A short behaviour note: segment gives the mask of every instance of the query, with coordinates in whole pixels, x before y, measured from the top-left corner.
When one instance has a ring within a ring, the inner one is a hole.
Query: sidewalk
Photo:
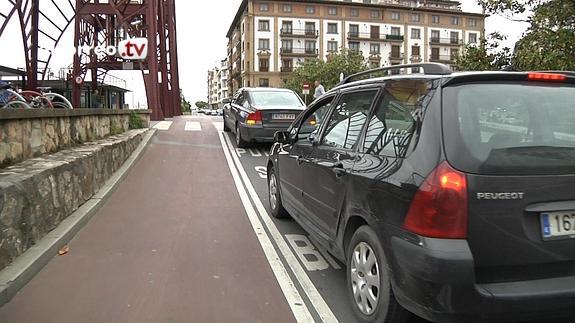
[[[176,118],[167,131],[158,131],[143,155],[111,198],[70,244],[70,254],[55,257],[12,301],[0,309],[0,322],[292,322],[294,318],[251,228],[230,175],[216,131],[210,118],[201,118],[201,131],[184,131],[185,124],[192,116]]]

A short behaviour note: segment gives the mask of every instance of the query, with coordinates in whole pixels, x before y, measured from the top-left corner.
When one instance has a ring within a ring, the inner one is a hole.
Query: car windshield
[[[575,174],[575,86],[562,84],[516,83],[483,83],[464,85],[446,89],[444,107],[446,126],[446,143],[448,158],[454,166],[465,171],[484,174]]]
[[[282,91],[255,91],[250,93],[253,105],[260,107],[275,106],[286,106],[299,107],[303,106],[303,103],[298,96],[294,92]]]

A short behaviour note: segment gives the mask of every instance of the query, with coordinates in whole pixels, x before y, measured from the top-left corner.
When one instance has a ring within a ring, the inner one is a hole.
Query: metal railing
[[[403,41],[405,36],[401,35],[383,34],[373,33],[348,32],[348,38],[355,39],[379,40],[384,41]]]
[[[455,45],[459,46],[463,44],[463,40],[458,38],[443,38],[431,37],[429,41],[431,45],[432,44],[440,44],[451,45]]]
[[[430,61],[433,62],[453,62],[456,60],[457,56],[453,55],[431,55],[430,57]]]
[[[280,48],[280,54],[284,55],[288,54],[299,55],[312,55],[316,56],[319,54],[319,50],[315,48],[316,49],[306,48]]]
[[[404,56],[403,53],[390,53],[389,58],[392,60],[403,60]]]
[[[293,67],[291,66],[282,66],[280,69],[281,72],[293,72]]]
[[[299,29],[281,28],[280,31],[280,35],[286,37],[310,37],[315,38],[319,37],[319,30],[313,29]]]

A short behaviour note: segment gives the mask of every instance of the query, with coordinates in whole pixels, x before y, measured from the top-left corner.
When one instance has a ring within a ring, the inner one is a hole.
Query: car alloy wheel
[[[376,255],[371,247],[366,242],[360,242],[354,249],[352,254],[351,265],[349,269],[351,273],[353,295],[357,308],[365,315],[371,315],[377,310],[377,306],[380,294],[380,272]]]
[[[278,194],[277,183],[275,174],[272,173],[270,176],[269,183],[269,193],[270,205],[272,210],[276,210],[278,202]]]

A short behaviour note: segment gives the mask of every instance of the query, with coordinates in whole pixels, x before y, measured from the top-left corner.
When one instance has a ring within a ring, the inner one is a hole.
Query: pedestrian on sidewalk
[[[325,93],[325,89],[319,80],[316,80],[315,83],[315,88],[314,99],[318,99],[320,97]]]

